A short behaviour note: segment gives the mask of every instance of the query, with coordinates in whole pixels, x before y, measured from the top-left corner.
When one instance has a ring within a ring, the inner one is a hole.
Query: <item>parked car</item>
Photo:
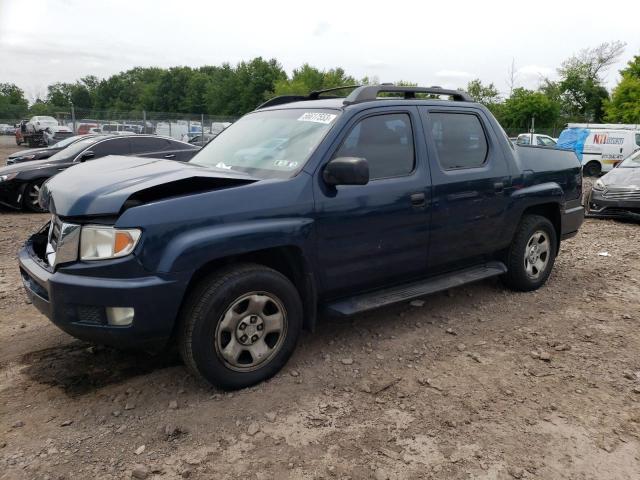
[[[85,135],[78,135],[66,138],[48,147],[42,148],[23,150],[14,153],[8,156],[6,160],[6,165],[11,165],[28,161],[37,160],[42,160],[50,157],[73,143],[86,138],[90,138]]]
[[[15,133],[15,127],[8,124],[0,124],[0,135],[11,135]]]
[[[55,134],[59,132],[63,132],[68,133],[72,131],[68,127],[59,125],[58,121],[54,118],[49,116],[34,116],[27,122],[26,127],[27,132],[30,133],[46,131],[50,133]]]
[[[619,164],[612,170],[594,182],[586,204],[587,215],[598,217],[624,217],[640,221],[640,151],[637,151]]]
[[[541,287],[549,277],[562,240],[575,235],[582,222],[580,163],[572,151],[512,145],[488,109],[458,90],[383,85],[358,87],[346,98],[320,98],[321,91],[305,97],[276,97],[233,124],[186,163],[159,161],[144,163],[124,156],[86,163],[61,173],[44,185],[40,203],[52,213],[52,221],[29,239],[18,256],[26,290],[34,305],[64,331],[86,340],[123,347],[160,348],[175,339],[189,369],[226,390],[245,387],[274,375],[288,361],[303,327],[313,331],[319,310],[338,315],[350,315],[493,276],[501,276],[510,288],[527,292]],[[450,95],[453,101],[414,97],[418,95]],[[381,99],[378,95],[389,92],[403,97]],[[242,150],[255,152],[249,156],[235,155]]]
[[[96,123],[79,123],[77,127],[76,133],[79,135],[84,135],[89,134],[92,130],[93,129],[99,128],[98,124]]]
[[[558,140],[558,147],[571,149],[575,151],[582,163],[584,174],[588,176],[597,176],[612,169],[619,163],[640,148],[640,125],[608,124],[568,124],[566,129],[562,132]]]
[[[515,143],[519,145],[526,145],[547,146],[552,147],[556,145],[557,141],[553,138],[547,135],[540,134],[522,133],[516,138]]]
[[[18,209],[24,208],[38,212],[46,211],[40,207],[38,201],[39,193],[42,185],[47,179],[72,166],[91,160],[111,155],[133,155],[139,157],[161,158],[182,161],[187,161],[198,151],[198,147],[169,138],[154,136],[110,136],[86,136],[71,144],[45,160],[35,160],[0,168],[0,203]],[[105,166],[107,171],[112,164],[110,159],[105,159]],[[134,163],[143,164],[139,159],[133,159]]]

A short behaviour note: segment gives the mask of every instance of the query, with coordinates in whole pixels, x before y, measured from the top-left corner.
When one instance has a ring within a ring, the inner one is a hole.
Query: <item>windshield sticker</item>
[[[336,118],[337,114],[333,114],[318,112],[306,112],[298,118],[298,121],[314,122],[316,123],[329,124]]]
[[[294,169],[298,166],[298,162],[296,161],[281,160],[277,160],[274,162],[274,166],[276,167],[288,169]]]

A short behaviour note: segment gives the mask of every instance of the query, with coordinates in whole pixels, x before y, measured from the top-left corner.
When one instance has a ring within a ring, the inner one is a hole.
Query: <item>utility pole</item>
[[[534,136],[533,138],[535,131],[535,115],[533,115],[531,119],[531,127],[530,131],[531,135],[530,145],[533,145],[534,143]]]
[[[204,139],[204,114],[201,114],[201,136],[200,141],[201,139],[201,144],[203,147],[205,142]]]
[[[73,133],[76,134],[76,121],[75,114],[74,105],[72,101],[70,101],[71,107],[71,113],[73,129]]]

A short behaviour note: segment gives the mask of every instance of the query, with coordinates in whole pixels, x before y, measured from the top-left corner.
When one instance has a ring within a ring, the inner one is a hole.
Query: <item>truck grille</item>
[[[60,263],[75,261],[77,258],[79,245],[80,225],[62,222],[58,217],[54,215],[51,220],[48,235],[46,250],[45,254],[47,263],[53,268]]]
[[[640,189],[636,188],[617,188],[615,189],[608,189],[603,192],[602,196],[605,198],[615,200],[640,200]]]

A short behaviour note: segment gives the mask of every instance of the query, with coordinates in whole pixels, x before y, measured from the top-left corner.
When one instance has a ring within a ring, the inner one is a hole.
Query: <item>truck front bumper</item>
[[[35,254],[30,239],[19,252],[20,271],[26,292],[35,307],[61,329],[74,337],[91,342],[123,348],[138,348],[146,350],[156,350],[163,347],[171,337],[182,300],[188,281],[185,275],[154,275],[144,271],[133,257],[106,262],[101,267],[79,263],[54,272]],[[107,311],[109,307],[132,308],[134,312],[132,324],[124,326],[109,325]],[[102,268],[110,275],[106,277],[96,276]],[[124,278],[117,278],[112,275],[119,270]]]

